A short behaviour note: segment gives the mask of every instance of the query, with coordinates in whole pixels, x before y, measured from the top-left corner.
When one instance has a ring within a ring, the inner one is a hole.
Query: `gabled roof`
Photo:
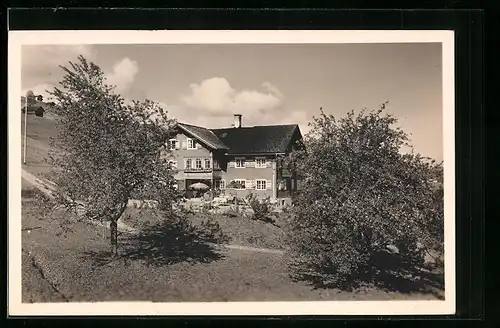
[[[183,123],[178,123],[177,126],[182,130],[193,136],[203,142],[210,147],[214,149],[228,150],[228,147],[209,129],[197,126],[187,124]]]
[[[229,149],[229,153],[234,155],[241,154],[257,154],[280,153],[286,153],[289,149],[290,144],[296,132],[300,138],[300,130],[297,124],[292,125],[277,125],[261,126],[234,128],[216,129],[211,129],[215,134]]]
[[[233,155],[264,154],[286,153],[287,152],[295,135],[299,138],[301,138],[300,130],[297,124],[289,125],[274,125],[234,128],[210,129],[178,122],[177,126],[186,133],[193,136],[213,149],[224,150]]]

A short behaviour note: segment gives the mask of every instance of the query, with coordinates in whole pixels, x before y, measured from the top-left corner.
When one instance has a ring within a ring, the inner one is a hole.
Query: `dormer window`
[[[192,139],[187,139],[187,149],[195,149],[197,148],[196,143],[196,141]]]

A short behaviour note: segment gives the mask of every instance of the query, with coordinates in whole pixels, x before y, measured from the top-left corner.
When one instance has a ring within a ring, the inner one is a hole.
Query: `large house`
[[[189,190],[192,185],[199,182],[205,184],[213,190],[244,197],[249,193],[253,193],[260,198],[270,197],[274,201],[288,202],[293,193],[298,187],[297,175],[292,171],[283,168],[282,160],[295,148],[302,144],[302,137],[298,124],[243,127],[241,123],[242,115],[237,114],[232,128],[212,129],[181,123],[177,124],[167,146],[172,150],[169,154],[171,167],[176,170],[177,187],[181,190]]]

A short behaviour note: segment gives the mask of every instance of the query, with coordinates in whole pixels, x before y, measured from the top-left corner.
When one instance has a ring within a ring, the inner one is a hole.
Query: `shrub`
[[[377,273],[393,271],[400,275],[410,267],[414,268],[423,263],[424,253],[432,249],[443,249],[443,189],[437,181],[442,181],[442,165],[414,153],[403,154],[399,151],[403,145],[409,146],[407,135],[401,130],[392,126],[398,121],[394,116],[382,114],[385,103],[380,110],[355,115],[352,111],[345,117],[337,121],[334,117],[323,113],[311,123],[312,130],[305,138],[306,150],[298,150],[288,160],[287,165],[293,165],[303,178],[303,187],[294,196],[290,219],[287,225],[290,262],[293,275],[298,279],[305,279],[323,285],[333,284],[338,287],[351,288],[361,283],[370,283]],[[388,246],[398,246],[400,263],[394,266],[389,263],[386,255]]]
[[[270,198],[268,197],[264,199],[260,200],[253,194],[251,193],[247,196],[246,201],[253,211],[253,219],[264,221],[268,221],[270,218],[271,209]]]

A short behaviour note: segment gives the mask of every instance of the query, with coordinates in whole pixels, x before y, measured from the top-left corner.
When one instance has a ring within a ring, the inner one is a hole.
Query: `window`
[[[235,190],[236,189],[246,189],[246,185],[245,184],[246,180],[240,179],[236,179],[234,180],[236,184]]]
[[[168,145],[170,150],[172,150],[177,149],[178,141],[179,140],[174,139],[170,139]]]
[[[192,160],[190,159],[186,159],[186,160],[185,164],[186,162],[185,168],[187,169],[191,169],[192,167]]]
[[[218,161],[216,160],[214,160],[213,163],[214,169],[220,169],[220,165]]]
[[[225,189],[225,180],[215,180],[215,188],[221,190]]]
[[[187,139],[187,149],[196,149],[196,144],[195,140],[191,139]]]
[[[265,190],[267,189],[266,180],[256,180],[256,189],[259,190]]]
[[[241,159],[236,159],[235,162],[235,167],[238,168],[244,168],[245,166],[245,159],[243,159],[239,158]]]
[[[209,159],[205,159],[205,161],[204,165],[205,169],[210,169],[211,167],[211,160]]]
[[[202,169],[202,160],[198,158],[197,160],[196,158],[196,169]]]
[[[256,158],[255,167],[258,168],[265,168],[266,166],[266,159],[264,158]]]

